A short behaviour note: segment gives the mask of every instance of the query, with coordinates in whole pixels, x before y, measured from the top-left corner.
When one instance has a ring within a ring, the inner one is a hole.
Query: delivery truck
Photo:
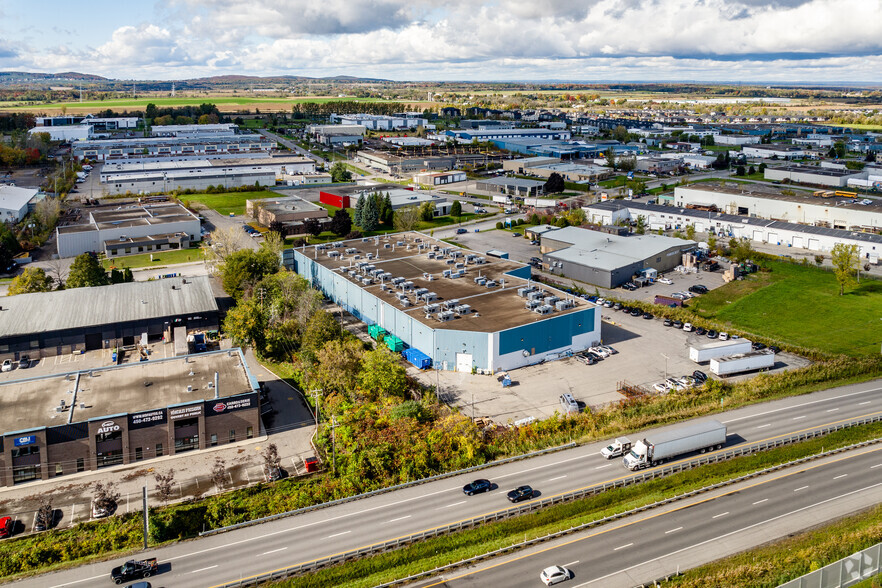
[[[746,339],[730,339],[723,341],[715,341],[700,345],[691,347],[689,353],[689,359],[697,363],[704,363],[716,358],[750,352],[752,348],[752,342]]]
[[[672,458],[691,452],[722,448],[726,441],[726,426],[715,419],[692,424],[673,431],[654,433],[650,434],[633,444],[630,450],[623,459],[623,464],[632,471],[657,465]]]
[[[609,445],[600,450],[601,455],[607,459],[613,459],[611,458],[622,456],[630,450],[632,443],[627,437],[622,437],[617,439]]]
[[[710,370],[713,374],[724,376],[751,371],[770,368],[774,366],[775,362],[775,353],[767,349],[757,351],[753,351],[724,357],[716,358],[710,360]]]

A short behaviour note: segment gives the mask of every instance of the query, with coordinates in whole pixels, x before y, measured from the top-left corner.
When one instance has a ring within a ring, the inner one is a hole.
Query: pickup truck
[[[151,558],[143,560],[131,560],[120,566],[113,568],[111,574],[111,578],[115,584],[120,584],[134,580],[146,578],[157,573],[158,569],[157,558]]]
[[[601,455],[607,459],[609,459],[623,455],[630,450],[632,443],[628,438],[623,437],[621,438],[616,438],[614,442],[600,450]]]

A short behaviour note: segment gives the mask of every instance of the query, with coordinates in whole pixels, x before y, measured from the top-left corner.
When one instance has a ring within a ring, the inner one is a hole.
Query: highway
[[[606,588],[625,588],[652,581],[787,535],[877,504],[882,496],[882,447],[872,446],[761,477],[711,494],[684,501],[663,509],[636,515],[581,533],[564,537],[514,554],[483,562],[474,569],[452,572],[446,576],[415,584],[424,588],[432,586],[456,587],[487,586],[542,586],[538,573],[548,566],[561,565],[571,571],[571,579],[559,585],[565,588],[601,587]]]
[[[630,475],[618,459],[606,461],[598,454],[603,442],[584,446],[498,466],[475,473],[453,477],[230,532],[145,552],[144,557],[156,557],[172,567],[153,582],[158,586],[210,586],[271,571],[509,508],[504,492],[521,484],[530,484],[539,491],[542,498],[621,478]],[[715,416],[729,426],[727,448],[819,427],[882,411],[882,381],[837,388],[730,411]],[[106,575],[121,559],[22,580],[17,585],[39,587],[86,586]],[[499,487],[483,495],[465,497],[461,491],[462,485],[478,477],[490,478]]]

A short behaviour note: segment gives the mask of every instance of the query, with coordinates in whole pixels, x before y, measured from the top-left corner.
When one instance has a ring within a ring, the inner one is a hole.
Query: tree
[[[227,473],[226,462],[221,456],[216,456],[211,471],[211,476],[212,480],[219,491],[223,488]]]
[[[376,397],[383,395],[387,396],[404,397],[407,390],[407,379],[406,372],[398,357],[383,347],[366,352],[362,359],[362,367],[358,378],[361,389],[367,394]]]
[[[366,203],[366,197],[364,193],[362,193],[357,200],[356,205],[354,211],[353,220],[355,225],[359,226],[363,226],[363,215]]]
[[[461,201],[455,200],[451,206],[450,214],[452,217],[459,218],[462,216],[462,206]]]
[[[586,215],[584,211],[580,208],[572,208],[566,215],[567,222],[571,226],[580,226],[586,222]],[[519,219],[519,221],[523,221],[523,219]]]
[[[749,239],[733,239],[730,243],[730,257],[736,261],[741,262],[747,261],[752,257],[754,252],[751,243]]]
[[[330,171],[333,182],[349,182],[352,178],[352,174],[346,167],[343,162],[338,161],[331,166]]]
[[[616,168],[616,161],[614,149],[610,148],[604,153],[608,166],[615,170]]]
[[[435,208],[435,203],[431,201],[427,201],[422,203],[419,207],[419,217],[421,221],[430,222],[434,218]]]
[[[748,169],[748,175],[754,175],[756,172],[756,168],[752,165],[750,165]]]
[[[119,492],[117,491],[113,482],[108,482],[104,483],[97,481],[93,488],[93,500],[96,507],[109,513],[115,509],[120,496]]]
[[[351,232],[353,223],[351,217],[345,209],[337,209],[331,220],[330,227],[331,232],[341,237]]]
[[[758,167],[758,172],[760,173],[764,173],[766,169],[767,165],[763,162],[761,162]]]
[[[322,231],[321,223],[315,218],[306,218],[302,224],[304,229],[306,233],[317,237]]]
[[[340,326],[332,314],[327,312],[315,312],[308,320],[303,336],[304,345],[316,350],[320,349],[328,342],[336,339],[340,336],[341,332]]]
[[[371,195],[366,197],[364,208],[361,215],[361,221],[359,225],[363,230],[365,232],[371,232],[377,230],[379,227],[379,208],[377,200],[374,196]]]
[[[36,267],[26,267],[22,273],[14,278],[9,286],[7,295],[12,296],[20,294],[39,292],[47,292],[52,289],[53,279],[46,274],[44,269]]]
[[[52,506],[50,497],[43,495],[40,499],[39,506],[36,515],[37,522],[42,524],[45,529],[50,529],[54,521],[54,510]]]
[[[261,249],[257,251],[249,249],[243,249],[230,255],[218,269],[224,290],[237,300],[241,299],[247,287],[257,283],[265,276],[279,271],[279,258],[268,249]]]
[[[211,233],[208,240],[203,241],[202,250],[204,254],[206,265],[212,273],[217,273],[223,263],[229,256],[245,247],[244,234],[238,227],[232,226],[224,229],[217,229]]]
[[[223,329],[237,346],[243,347],[251,345],[256,351],[263,351],[266,341],[267,319],[257,299],[251,298],[241,302],[227,312],[223,322]]]
[[[746,172],[745,167],[744,165],[738,165],[736,168],[736,175],[739,176],[744,176]]]
[[[836,141],[832,147],[834,154],[837,158],[841,159],[845,158],[847,152],[847,148],[846,144],[842,141]]]
[[[836,243],[831,251],[831,259],[835,276],[840,288],[840,296],[844,294],[845,289],[855,286],[859,260],[859,247],[855,244]]]
[[[108,276],[95,257],[87,253],[85,253],[76,257],[74,261],[71,265],[66,285],[67,288],[73,288],[97,286],[101,286],[109,284]]]
[[[714,236],[710,236],[707,241],[709,251],[712,253],[716,250],[717,244],[717,238]]]
[[[273,469],[280,468],[281,463],[281,459],[278,453],[277,446],[273,443],[269,443],[260,454],[265,468],[268,472]]]
[[[145,110],[145,118],[150,119],[155,119],[158,114],[157,106],[153,103],[147,103]]]
[[[646,217],[643,215],[638,215],[636,221],[635,229],[635,233],[641,235],[645,234],[646,224]]]
[[[391,201],[390,193],[387,191],[383,200],[383,207],[381,211],[381,219],[382,223],[388,227],[392,227],[394,220],[394,212]]]
[[[695,226],[694,224],[691,224],[686,227],[686,238],[689,240],[694,240],[696,231]]]
[[[563,192],[565,188],[564,178],[556,172],[552,172],[545,183],[544,188],[545,192],[550,194]]]
[[[174,470],[168,470],[164,473],[156,472],[154,476],[155,482],[155,490],[162,502],[167,503],[170,499],[174,490],[175,475]]]
[[[414,229],[419,219],[419,209],[415,206],[406,206],[395,211],[393,223],[394,228],[399,231],[410,231]]]
[[[622,143],[627,142],[628,136],[628,132],[626,128],[622,125],[618,125],[613,129],[612,133],[612,137],[616,140]]]
[[[618,169],[624,171],[633,171],[636,166],[636,157],[624,157],[619,159],[617,166]]]

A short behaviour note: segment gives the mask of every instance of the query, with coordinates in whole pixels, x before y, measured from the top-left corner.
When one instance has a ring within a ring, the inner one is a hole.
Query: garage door
[[[777,234],[775,233],[770,232],[768,235],[768,242],[773,244],[777,244],[779,242],[779,238]]]
[[[102,345],[102,339],[101,333],[91,333],[85,335],[85,344],[86,350],[96,350],[101,349]]]
[[[759,230],[754,230],[753,233],[753,240],[756,241],[763,241],[763,231]]]
[[[472,369],[472,354],[460,353],[456,353],[456,371],[470,373]]]
[[[820,244],[818,239],[811,239],[811,237],[808,241],[808,249],[813,250],[820,250]]]
[[[704,224],[700,222],[696,222],[695,224],[694,222],[695,231],[701,233],[705,233],[706,229]]]
[[[799,236],[793,236],[792,239],[792,246],[795,247],[800,247],[800,248],[804,247],[804,241],[803,237]]]

